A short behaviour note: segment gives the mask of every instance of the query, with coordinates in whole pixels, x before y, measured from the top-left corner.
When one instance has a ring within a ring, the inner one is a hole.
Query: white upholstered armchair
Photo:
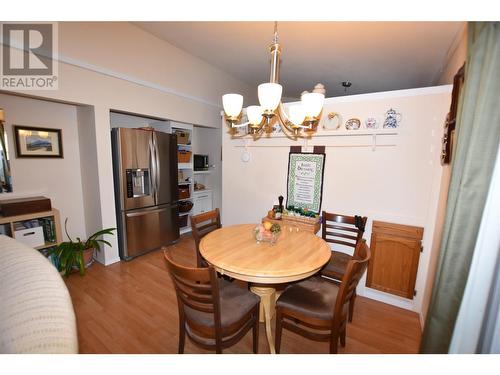
[[[78,342],[75,316],[70,296],[65,284],[58,272],[48,260],[38,251],[4,235],[0,235],[0,353],[78,353]]]

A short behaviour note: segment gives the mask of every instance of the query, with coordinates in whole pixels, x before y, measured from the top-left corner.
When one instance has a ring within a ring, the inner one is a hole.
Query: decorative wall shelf
[[[344,129],[330,130],[326,130],[320,129],[309,139],[313,139],[319,137],[325,137],[348,136],[358,136],[381,135],[398,135],[401,129],[397,128],[381,129],[364,129],[350,130]],[[287,139],[286,135],[280,132],[276,133],[272,133],[268,136],[264,135],[259,139],[275,139],[279,138],[283,139]],[[248,134],[234,139],[246,139],[250,140],[253,139],[252,135]]]
[[[312,138],[317,137],[342,136],[360,136],[383,135],[398,135],[400,130],[396,128],[394,129],[367,129],[349,130],[345,129],[333,130],[324,130],[317,133]]]
[[[301,138],[296,141],[289,139],[283,135],[273,134],[268,137],[264,136],[254,142],[251,135],[232,140],[234,141],[234,147],[244,148],[259,147],[284,147],[288,148],[292,144],[300,145],[306,148],[319,142],[327,148],[334,147],[369,147],[374,151],[379,147],[393,147],[397,146],[397,140],[401,130],[397,128],[395,129],[365,129],[351,130],[343,129],[327,131],[320,130],[310,138]]]

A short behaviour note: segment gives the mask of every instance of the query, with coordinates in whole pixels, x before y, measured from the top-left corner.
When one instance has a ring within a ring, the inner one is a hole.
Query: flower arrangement
[[[318,218],[320,215],[312,211],[310,211],[306,208],[296,207],[292,206],[288,206],[286,214],[290,216],[308,217],[313,218]]]

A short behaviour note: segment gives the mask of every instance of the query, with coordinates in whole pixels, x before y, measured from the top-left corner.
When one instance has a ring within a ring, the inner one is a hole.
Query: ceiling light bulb
[[[324,94],[318,93],[307,93],[302,95],[301,99],[302,105],[304,106],[306,117],[315,117],[319,116],[323,107],[324,101]]]
[[[263,83],[258,86],[258,98],[263,111],[267,111],[272,112],[277,108],[281,100],[282,90],[282,85],[275,83]]]
[[[300,104],[296,105],[291,105],[289,108],[289,120],[295,125],[301,125],[306,117],[306,112],[305,114],[304,107]]]
[[[253,125],[258,125],[261,123],[262,119],[262,109],[260,106],[255,105],[247,107],[247,115],[249,123]]]
[[[226,94],[222,96],[224,111],[227,117],[238,117],[240,114],[242,109],[243,103],[243,96],[239,94]]]

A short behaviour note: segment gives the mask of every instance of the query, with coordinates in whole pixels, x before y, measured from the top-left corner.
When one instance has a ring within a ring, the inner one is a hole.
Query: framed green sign
[[[319,213],[321,209],[322,197],[323,180],[325,161],[325,153],[298,153],[290,152],[289,157],[287,191],[287,202],[286,206],[293,206],[296,208],[306,209],[315,213]]]

